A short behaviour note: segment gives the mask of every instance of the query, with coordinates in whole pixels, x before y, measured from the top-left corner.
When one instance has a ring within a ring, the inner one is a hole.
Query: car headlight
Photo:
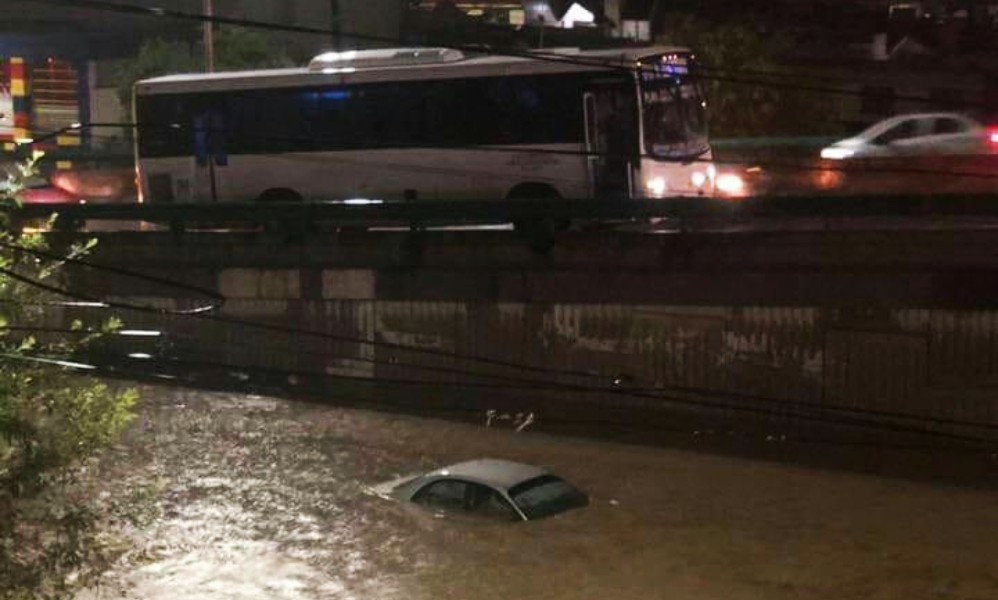
[[[855,155],[855,151],[851,149],[836,147],[829,147],[821,150],[821,158],[831,160],[840,160],[847,159]]]

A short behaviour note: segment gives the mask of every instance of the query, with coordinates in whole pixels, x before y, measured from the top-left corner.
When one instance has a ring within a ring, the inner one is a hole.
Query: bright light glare
[[[157,337],[162,335],[162,332],[154,330],[121,330],[117,332],[117,335],[125,336],[146,337]]]
[[[745,191],[745,185],[743,179],[738,175],[730,173],[726,173],[718,176],[715,183],[716,189],[724,195],[733,196],[741,196]]]
[[[646,188],[653,196],[660,196],[664,195],[667,187],[666,181],[664,177],[659,176],[651,178],[646,181]]]
[[[343,204],[352,205],[363,205],[382,204],[384,200],[376,199],[354,198],[350,199],[343,200]]]
[[[70,125],[70,129],[75,130],[81,129],[82,128],[82,124],[77,122]]]
[[[108,307],[108,304],[101,302],[77,301],[70,301],[66,302],[60,302],[56,304],[69,307],[100,308],[104,308]]]
[[[356,72],[356,68],[352,67],[348,67],[344,68],[326,68],[322,69],[322,74],[348,74]]]
[[[34,139],[29,137],[25,137],[27,138],[17,138],[14,140],[15,144],[20,145],[28,145],[34,143]]]
[[[354,60],[357,56],[357,50],[349,50],[351,51],[335,52],[327,52],[315,57],[314,61],[329,62],[334,62]]]
[[[34,357],[21,357],[25,360],[70,368],[86,370],[94,370],[98,368],[96,366],[83,363],[79,363],[68,361],[49,359]]]
[[[831,160],[843,160],[852,157],[855,153],[855,151],[850,149],[834,147],[829,147],[821,150],[821,158]]]
[[[997,130],[990,132],[990,141],[995,144],[998,144],[998,130]]]
[[[146,360],[152,358],[152,355],[145,353],[132,353],[128,354],[129,358]]]
[[[703,187],[707,180],[707,175],[699,171],[695,171],[691,176],[691,182],[693,186],[699,189]]]

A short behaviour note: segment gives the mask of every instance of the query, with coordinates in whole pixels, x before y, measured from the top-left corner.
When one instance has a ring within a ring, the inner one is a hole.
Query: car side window
[[[886,145],[898,141],[919,136],[919,130],[918,121],[914,119],[909,119],[898,124],[882,133],[872,140],[872,143],[878,145]]]
[[[505,521],[520,520],[519,516],[505,498],[495,490],[480,484],[468,483],[467,510],[475,516],[494,521]]]
[[[958,120],[953,118],[938,118],[934,120],[934,125],[932,130],[934,135],[940,135],[960,133],[966,130],[966,126]]]
[[[468,484],[462,481],[450,479],[443,479],[432,483],[419,490],[413,497],[413,501],[428,507],[449,510],[460,510],[464,508]]]

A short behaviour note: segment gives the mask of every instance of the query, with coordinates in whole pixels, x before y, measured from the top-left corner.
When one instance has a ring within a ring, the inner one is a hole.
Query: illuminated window
[[[631,39],[637,41],[651,41],[649,21],[645,20],[623,20],[621,26],[622,38]]]

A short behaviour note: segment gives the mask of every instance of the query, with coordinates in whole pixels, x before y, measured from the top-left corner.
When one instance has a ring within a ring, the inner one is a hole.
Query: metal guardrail
[[[516,223],[615,222],[656,219],[675,219],[689,222],[764,219],[896,217],[998,217],[998,195],[902,196],[815,196],[759,197],[740,199],[693,198],[578,200],[561,199],[387,202],[361,205],[341,202],[271,203],[238,204],[228,203],[145,204],[131,203],[101,204],[37,204],[6,208],[14,231],[24,224],[58,215],[57,229],[77,229],[84,221],[134,221],[165,224],[177,229],[209,224],[281,224],[293,227],[317,223],[365,227]]]

